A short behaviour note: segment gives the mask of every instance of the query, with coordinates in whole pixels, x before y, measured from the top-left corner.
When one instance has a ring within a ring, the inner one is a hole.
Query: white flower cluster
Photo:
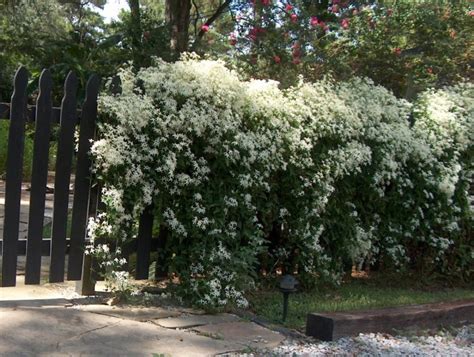
[[[138,216],[153,201],[162,223],[170,231],[169,252],[171,270],[179,277],[182,296],[204,305],[246,304],[242,292],[251,284],[258,257],[266,252],[278,261],[261,267],[269,272],[279,264],[288,269],[298,269],[302,273],[333,278],[340,276],[342,260],[348,258],[359,264],[387,254],[396,263],[406,262],[410,242],[421,241],[443,253],[455,243],[448,235],[454,233],[464,211],[454,194],[461,183],[467,185],[472,176],[467,168],[465,155],[472,146],[472,100],[466,99],[473,86],[467,85],[450,90],[427,93],[415,107],[367,80],[357,79],[347,83],[335,83],[328,79],[313,84],[301,83],[295,88],[280,90],[276,81],[243,81],[220,62],[199,59],[189,55],[180,61],[171,64],[157,59],[156,65],[133,74],[130,70],[121,71],[122,91],[121,95],[105,95],[100,98],[100,109],[106,118],[100,129],[100,138],[92,146],[96,173],[105,183],[103,197],[107,211],[90,224],[91,235],[115,238],[119,241],[133,238],[136,233]],[[415,124],[411,128],[409,118],[414,109]]]

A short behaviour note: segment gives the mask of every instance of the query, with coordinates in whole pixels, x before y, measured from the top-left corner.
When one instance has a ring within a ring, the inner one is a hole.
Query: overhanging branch
[[[231,3],[231,0],[225,0],[216,10],[212,16],[208,18],[208,19],[204,24],[205,26],[209,26],[217,20]],[[197,46],[206,32],[201,28],[196,37],[192,46],[192,50],[194,50]]]

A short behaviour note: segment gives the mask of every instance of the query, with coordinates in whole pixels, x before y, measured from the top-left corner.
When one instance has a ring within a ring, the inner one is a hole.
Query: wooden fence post
[[[54,190],[54,201],[51,244],[51,249],[50,282],[64,282],[66,243],[68,214],[69,208],[69,191],[74,145],[74,131],[77,123],[76,98],[78,80],[76,76],[73,72],[69,72],[64,85],[64,96],[61,104],[60,125],[60,129],[58,141]]]
[[[161,224],[159,233],[158,237],[157,248],[157,258],[155,270],[155,281],[162,278],[166,278],[168,275],[167,267],[165,265],[165,260],[164,253],[166,246],[169,234],[169,229],[165,224]]]
[[[77,156],[77,163],[73,207],[70,247],[67,278],[70,280],[81,280],[82,274],[84,250],[84,244],[86,233],[90,193],[91,177],[90,171],[91,163],[89,156],[91,145],[91,141],[94,137],[97,117],[97,99],[100,82],[99,78],[95,74],[88,79],[86,91],[86,99],[83,106],[80,123],[79,146],[79,150]]]
[[[43,70],[39,80],[39,93],[36,104],[36,118],[34,140],[33,165],[32,169],[30,199],[27,242],[25,284],[39,284],[41,271],[41,245],[43,237],[43,231],[46,191],[48,170],[49,143],[51,131],[52,103],[51,93],[52,87],[52,80],[50,70]]]
[[[14,91],[11,99],[10,114],[10,126],[9,130],[6,181],[4,214],[2,266],[2,286],[16,286],[17,245],[19,234],[21,195],[25,126],[27,107],[27,96],[26,92],[28,81],[28,73],[25,67],[22,66],[17,70],[14,81]]]
[[[154,219],[153,208],[153,204],[146,207],[140,218],[139,226],[139,230],[137,238],[137,245],[136,268],[136,279],[148,279],[149,275],[151,244],[153,224]]]
[[[91,255],[84,255],[82,271],[82,279],[76,283],[76,292],[82,295],[91,295],[95,294],[96,272],[97,265],[95,261]],[[100,200],[100,186],[96,184],[92,186],[90,193],[89,214],[89,218],[96,217],[99,208]]]

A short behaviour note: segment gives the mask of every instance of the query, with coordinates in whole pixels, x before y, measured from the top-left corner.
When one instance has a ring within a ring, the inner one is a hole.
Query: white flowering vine
[[[103,195],[106,211],[90,224],[91,236],[103,238],[117,247],[136,236],[138,217],[152,202],[161,227],[169,231],[166,253],[169,274],[179,281],[176,293],[202,306],[247,305],[243,292],[253,285],[260,269],[272,274],[276,267],[291,272],[298,271],[305,282],[321,278],[339,279],[347,261],[358,264],[387,259],[402,267],[409,259],[412,246],[421,243],[436,250],[439,260],[454,244],[467,207],[462,205],[472,176],[472,163],[465,157],[472,148],[473,103],[466,97],[473,92],[470,85],[426,94],[414,106],[367,80],[357,79],[347,83],[335,83],[328,79],[315,83],[301,83],[296,87],[281,91],[275,81],[244,81],[218,61],[203,60],[189,56],[170,64],[158,59],[154,65],[135,74],[130,70],[121,71],[122,94],[100,96],[100,109],[105,119],[100,128],[100,137],[92,146],[95,169],[104,186]],[[108,258],[121,262],[120,250]],[[416,124],[411,125],[409,118],[413,111]]]

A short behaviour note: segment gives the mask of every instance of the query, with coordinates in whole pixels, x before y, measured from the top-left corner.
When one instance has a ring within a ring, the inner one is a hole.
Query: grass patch
[[[300,330],[304,330],[307,314],[314,312],[327,312],[350,311],[430,303],[468,299],[474,299],[474,286],[452,287],[433,284],[424,285],[419,281],[409,279],[393,280],[389,277],[379,276],[374,278],[362,279],[348,278],[339,288],[323,287],[307,292],[295,293],[290,296],[289,313],[285,326]],[[283,296],[277,289],[264,291],[259,291],[249,295],[250,307],[254,313],[274,323],[281,323]]]

